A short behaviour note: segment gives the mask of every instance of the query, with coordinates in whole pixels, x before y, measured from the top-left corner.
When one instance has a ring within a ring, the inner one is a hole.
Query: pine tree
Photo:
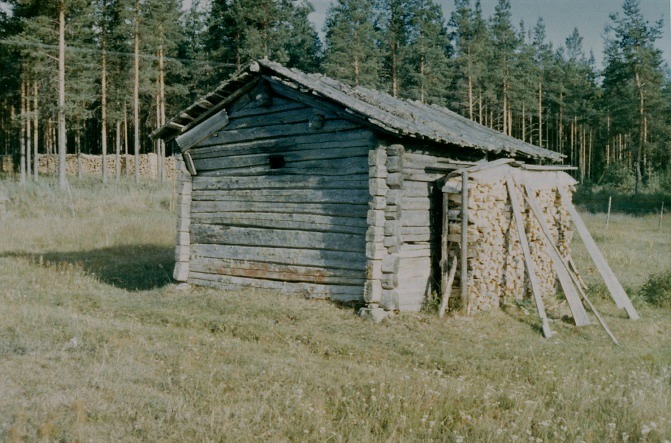
[[[608,112],[616,123],[621,135],[629,135],[632,141],[630,148],[632,155],[635,178],[635,193],[639,192],[643,177],[643,162],[648,153],[651,123],[656,118],[655,111],[662,97],[664,77],[662,63],[661,51],[654,44],[662,35],[662,21],[650,24],[642,15],[639,0],[625,0],[622,13],[610,14],[611,23],[606,26],[605,57],[605,68],[603,82],[604,97]]]
[[[401,75],[402,90],[406,92],[402,95],[421,101],[445,105],[447,96],[450,76],[449,56],[451,48],[441,8],[431,0],[418,0],[412,13],[412,22],[407,38],[407,45],[404,58],[405,62],[402,66]]]
[[[405,63],[405,57],[409,54],[407,50],[410,35],[413,25],[413,15],[417,14],[419,5],[416,0],[377,0],[376,9],[376,23],[379,33],[382,57],[381,82],[392,96],[399,97],[401,82],[401,72]]]
[[[518,48],[519,42],[518,36],[513,28],[511,21],[512,16],[510,0],[499,0],[495,9],[495,13],[490,22],[493,50],[491,54],[492,70],[493,81],[497,85],[499,101],[499,112],[501,116],[501,123],[500,128],[503,133],[510,134],[512,125],[511,84],[514,80],[513,71],[515,52]]]
[[[380,84],[381,61],[381,53],[377,45],[379,38],[373,24],[374,8],[371,0],[338,0],[337,4],[332,4],[327,13],[325,28],[326,40],[323,67],[325,74],[354,85],[361,85],[375,88]]]
[[[297,1],[285,0],[214,0],[212,4],[208,22],[208,35],[205,42],[205,46],[211,58],[219,61],[225,65],[215,65],[215,71],[218,78],[222,80],[234,71],[228,65],[233,65],[237,71],[250,60],[263,58],[312,71],[317,70],[320,57],[320,42],[314,28],[308,19],[308,15],[312,10],[312,6],[304,0]]]
[[[486,46],[485,42],[487,27],[482,17],[479,0],[475,9],[472,8],[470,0],[455,0],[455,8],[450,17],[449,25],[452,30],[450,36],[455,48],[455,52],[453,61],[455,68],[457,82],[454,87],[456,90],[454,107],[458,110],[466,109],[465,113],[471,120],[475,120],[476,114],[476,98],[475,89],[482,84],[481,80],[484,72],[484,64],[487,58],[484,50]]]
[[[533,84],[529,84],[529,88],[536,91],[536,98],[537,134],[537,145],[544,148],[543,137],[543,121],[544,107],[548,105],[544,102],[547,87],[546,80],[551,69],[552,57],[552,45],[546,42],[546,37],[545,24],[540,17],[532,32],[532,38],[531,45],[532,51],[533,67],[529,70],[534,73],[535,78]]]

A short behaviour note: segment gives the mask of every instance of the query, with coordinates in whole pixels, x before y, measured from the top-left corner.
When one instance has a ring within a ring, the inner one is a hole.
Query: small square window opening
[[[286,163],[284,156],[280,155],[270,155],[268,159],[269,161],[269,165],[271,169],[280,169],[284,167],[285,167]]]

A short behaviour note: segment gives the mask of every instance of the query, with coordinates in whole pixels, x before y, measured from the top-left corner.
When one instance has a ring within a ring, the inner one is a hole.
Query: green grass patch
[[[653,306],[661,308],[671,308],[671,270],[663,273],[652,275],[639,291],[639,296]]]
[[[5,237],[0,244],[0,441],[628,441],[664,442],[671,434],[671,319],[667,311],[639,303],[640,321],[630,321],[606,296],[593,299],[622,345],[615,347],[597,325],[578,328],[552,313],[553,339],[542,339],[532,305],[515,306],[470,318],[452,315],[443,320],[429,313],[401,314],[379,325],[359,319],[352,309],[325,302],[261,291],[228,292],[202,288],[181,291],[162,276],[171,264],[175,216],[170,210],[171,186],[122,184],[118,187],[72,182],[71,198],[45,183],[26,193],[9,183],[13,202],[0,224]],[[599,215],[586,215],[585,221],[599,236],[598,243],[627,288],[637,291],[658,267],[668,266],[668,235],[658,236],[652,219],[619,215],[605,232]],[[580,251],[575,258],[589,284],[598,287],[598,279]]]

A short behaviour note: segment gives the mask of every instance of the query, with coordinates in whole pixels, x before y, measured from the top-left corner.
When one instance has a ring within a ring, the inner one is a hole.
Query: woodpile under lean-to
[[[466,310],[470,313],[495,308],[513,301],[531,297],[531,288],[526,273],[526,266],[506,184],[506,174],[518,174],[529,186],[542,210],[544,220],[551,233],[552,240],[565,260],[570,260],[569,246],[573,235],[570,216],[556,188],[563,187],[570,195],[576,182],[563,172],[552,173],[544,172],[542,182],[537,173],[501,166],[495,170],[489,169],[469,174],[468,191],[467,266],[468,278],[462,280],[463,270],[457,269],[457,282],[465,281],[467,286]],[[551,258],[546,250],[544,235],[539,222],[531,211],[523,187],[515,186],[517,200],[522,203],[524,226],[542,297],[547,299],[557,293],[558,283]],[[443,189],[448,195],[448,261],[458,260],[461,253],[462,231],[462,179],[460,175],[454,175],[447,180]],[[549,173],[553,179],[548,180]]]

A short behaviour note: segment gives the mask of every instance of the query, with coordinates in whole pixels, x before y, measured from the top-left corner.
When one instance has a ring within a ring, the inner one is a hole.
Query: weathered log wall
[[[365,251],[369,195],[368,152],[375,142],[372,133],[337,116],[276,95],[269,96],[268,90],[261,86],[215,117],[223,119],[220,125],[208,121],[208,127],[222,127],[198,142],[188,150],[198,175],[193,177],[190,211],[190,256],[188,278],[189,283],[226,288],[272,288],[289,292],[344,301],[363,300],[366,264]]]
[[[177,213],[175,263],[173,278],[179,282],[186,282],[189,276],[191,248],[190,234],[191,212],[192,186],[192,177],[186,168],[183,160],[179,159],[176,163],[177,170],[176,185],[177,199],[176,203]]]
[[[369,281],[367,285],[367,302],[378,303],[387,310],[417,311],[421,309],[439,277],[438,270],[440,239],[440,183],[446,172],[439,169],[441,165],[447,168],[446,159],[415,149],[411,151],[398,144],[371,150],[370,164],[372,207],[369,213],[369,231],[367,249],[369,261]],[[374,279],[380,278],[379,296],[377,290]]]

